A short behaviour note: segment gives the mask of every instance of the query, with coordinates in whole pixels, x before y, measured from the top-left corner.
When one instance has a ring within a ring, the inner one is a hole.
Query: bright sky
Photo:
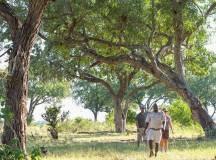
[[[68,98],[63,99],[61,104],[62,106],[62,111],[70,111],[70,113],[69,117],[72,119],[76,117],[81,117],[94,120],[94,118],[93,114],[90,110],[86,109],[83,108],[82,105],[76,104],[72,98],[70,97],[66,97]],[[45,111],[45,106],[47,105],[39,105],[41,106],[37,106],[35,111],[34,114],[34,119],[37,121],[43,121],[43,120],[41,116]],[[98,121],[105,121],[105,113],[99,113],[98,117]]]

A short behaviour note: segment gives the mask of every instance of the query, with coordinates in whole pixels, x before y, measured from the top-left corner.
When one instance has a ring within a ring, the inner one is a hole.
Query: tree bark
[[[115,103],[114,110],[114,119],[115,127],[115,131],[118,133],[124,132],[123,128],[123,124],[122,121],[123,123],[122,114],[122,109],[121,104],[122,106],[122,100],[120,98],[116,97],[114,100],[114,105]]]
[[[185,88],[184,90],[178,90],[178,92],[189,105],[189,106],[191,110],[193,119],[197,121],[201,125],[203,129],[207,129],[208,128],[213,129],[215,128],[215,124],[211,117],[205,109],[203,108],[201,103],[199,99],[195,96],[192,93],[189,89]]]
[[[8,74],[6,85],[6,107],[13,113],[13,117],[11,121],[5,121],[4,126],[4,131],[2,137],[2,143],[4,144],[11,145],[12,139],[16,137],[19,143],[18,147],[26,153],[26,131],[27,123],[26,119],[27,115],[27,106],[26,108],[27,103],[28,85],[28,75],[30,56],[30,51],[32,47],[37,33],[39,28],[42,15],[43,11],[47,4],[48,0],[36,0],[34,1],[30,1],[29,9],[27,18],[21,28],[15,27],[10,28],[17,28],[13,32],[12,38],[13,40],[13,47],[9,57],[9,61]],[[17,19],[17,17],[13,17],[13,14],[7,14],[10,8],[4,7],[8,10],[4,11],[0,10],[0,13],[4,12],[7,16],[4,17],[7,22],[9,23],[11,19]]]
[[[175,44],[174,45],[174,55],[175,65],[176,73],[178,74],[182,81],[185,81],[185,72],[184,61],[183,57],[182,44],[184,40],[183,39],[184,30],[183,21],[183,8],[184,2],[182,0],[176,1],[178,0],[173,0],[173,27],[175,32],[174,33]]]
[[[126,122],[128,109],[129,107],[127,102],[123,108],[122,104],[123,106],[123,100],[122,102],[121,98],[116,97],[114,100],[114,105],[115,103],[114,110],[114,115],[115,131],[118,133],[122,133],[126,131],[126,126],[127,120]]]
[[[27,115],[27,123],[30,124],[32,122],[33,118],[33,113],[36,105],[35,104],[33,98],[31,98],[29,108]]]

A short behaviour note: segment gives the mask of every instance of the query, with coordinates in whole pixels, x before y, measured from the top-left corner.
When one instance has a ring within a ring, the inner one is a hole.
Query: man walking
[[[159,112],[159,110],[157,104],[154,104],[153,107],[153,112],[148,113],[146,120],[146,123],[144,133],[148,127],[149,129],[147,135],[147,139],[149,143],[150,153],[150,157],[151,157],[155,155],[156,158],[159,149],[159,145],[162,135],[162,129],[164,129],[165,120],[165,116],[163,112]],[[153,148],[153,143],[155,143],[155,153],[154,155]]]
[[[144,133],[145,127],[145,122],[147,114],[144,112],[144,107],[141,103],[140,108],[140,112],[136,117],[137,134],[137,144],[139,148],[141,142],[142,142],[146,139],[145,136],[145,131]]]

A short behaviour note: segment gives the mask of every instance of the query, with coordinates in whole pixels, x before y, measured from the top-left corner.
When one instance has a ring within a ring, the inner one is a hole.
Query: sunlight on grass
[[[51,140],[49,135],[46,130],[46,127],[38,128],[33,127],[28,131],[29,135],[29,151],[34,146],[44,146],[48,148],[49,153],[41,159],[46,160],[140,160],[151,159],[147,157],[149,153],[148,147],[143,143],[140,148],[137,148],[136,143],[136,133],[128,133],[123,134],[111,133],[102,133],[98,132],[86,134],[82,134],[68,133],[65,132],[60,134],[59,140]],[[199,128],[194,127],[193,129],[189,128],[182,128],[179,126],[175,126],[175,134],[171,136],[172,138],[170,141],[170,148],[169,152],[165,153],[159,153],[158,157],[153,159],[162,160],[213,160],[216,155],[216,140],[210,140],[202,138],[197,140],[197,137],[203,136],[202,130],[201,132]]]

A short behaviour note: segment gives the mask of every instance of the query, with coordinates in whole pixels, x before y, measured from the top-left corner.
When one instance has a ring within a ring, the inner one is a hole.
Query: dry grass
[[[34,136],[29,136],[29,149],[33,146],[37,145],[40,146],[46,146],[49,151],[48,155],[43,157],[43,160],[143,160],[148,159],[148,147],[144,144],[139,148],[137,148],[135,140],[136,138],[136,134],[123,134],[109,133],[103,134],[99,133],[85,134],[80,134],[64,133],[60,134],[60,138],[56,141],[51,139],[44,128],[32,130]],[[200,139],[195,138],[203,134],[196,128],[193,130],[185,128],[180,128],[176,127],[175,134],[170,142],[170,149],[168,153],[160,153],[157,158],[152,158],[150,159],[165,160],[213,160],[216,155],[216,140]],[[180,137],[186,137],[184,138],[178,138]]]

